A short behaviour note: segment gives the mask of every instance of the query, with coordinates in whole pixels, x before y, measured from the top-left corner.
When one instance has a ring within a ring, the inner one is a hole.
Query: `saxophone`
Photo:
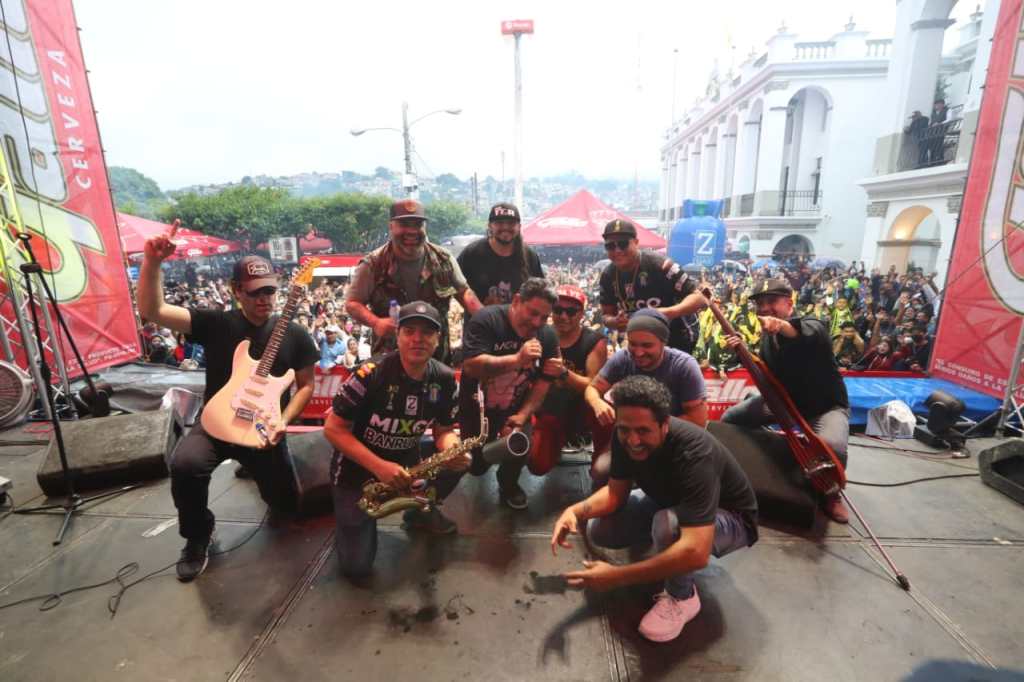
[[[437,477],[445,464],[485,443],[488,433],[488,421],[486,417],[482,392],[478,389],[477,398],[480,409],[480,433],[426,459],[408,470],[413,482],[408,488],[400,489],[376,480],[367,482],[363,487],[362,495],[356,504],[362,511],[374,519],[379,519],[405,509],[416,509],[427,512],[436,501],[436,491],[426,483]]]

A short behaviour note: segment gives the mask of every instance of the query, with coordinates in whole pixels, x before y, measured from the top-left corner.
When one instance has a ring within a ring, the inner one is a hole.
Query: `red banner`
[[[1024,186],[1022,132],[1024,128],[1024,41],[1021,0],[1005,0],[1001,5],[995,31],[982,104],[957,234],[953,247],[930,370],[933,375],[1002,400],[1005,395],[1024,315],[1024,235],[1019,226],[1024,220]]]
[[[342,367],[334,367],[329,370],[322,370],[319,365],[315,365],[315,378],[313,395],[299,416],[303,419],[325,419],[327,413],[331,408],[333,398],[344,380],[349,376],[350,371]]]
[[[704,370],[705,381],[709,410],[709,418],[718,421],[727,409],[757,390],[746,371],[741,369],[731,372],[724,381],[712,370]],[[331,407],[332,400],[342,382],[347,378],[349,371],[343,368],[335,367],[328,371],[321,370],[317,365],[315,375],[315,382],[313,396],[301,414],[302,419],[323,419],[326,413]]]
[[[135,315],[120,244],[101,146],[72,8],[71,0],[25,0],[4,4],[6,34],[12,51],[3,55],[5,74],[12,75],[8,61],[13,53],[14,78],[2,78],[0,104],[7,158],[18,207],[26,230],[33,236],[32,245],[79,349],[91,371],[138,357],[140,352]],[[60,334],[69,375],[82,373],[64,339]],[[9,266],[15,275],[25,256],[8,248]],[[15,312],[6,302],[1,312],[6,320],[14,320]],[[22,342],[16,330],[11,334],[16,347]],[[17,359],[24,366],[24,356]]]

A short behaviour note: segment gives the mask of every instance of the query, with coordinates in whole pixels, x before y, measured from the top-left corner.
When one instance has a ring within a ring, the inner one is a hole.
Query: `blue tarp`
[[[1001,402],[991,397],[940,379],[928,378],[902,378],[844,377],[851,408],[850,424],[865,425],[867,420],[867,411],[893,400],[900,400],[908,404],[915,414],[927,415],[928,410],[924,403],[928,396],[935,390],[942,390],[962,400],[965,404],[964,416],[977,421],[985,417],[1000,408]]]

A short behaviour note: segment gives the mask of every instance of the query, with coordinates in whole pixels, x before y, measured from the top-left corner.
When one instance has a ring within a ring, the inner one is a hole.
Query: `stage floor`
[[[337,575],[331,517],[262,522],[265,510],[251,481],[235,479],[230,461],[217,470],[210,490],[221,550],[243,545],[211,560],[208,571],[192,584],[179,584],[171,568],[125,592],[113,619],[107,608],[116,583],[64,596],[59,605],[42,612],[39,601],[0,610],[0,679],[5,680],[347,680],[814,680],[1024,680],[1024,508],[973,478],[947,479],[888,489],[850,485],[849,492],[914,586],[909,594],[895,586],[857,523],[844,527],[821,520],[811,534],[766,527],[755,547],[712,562],[698,580],[703,610],[675,642],[656,646],[641,639],[635,629],[657,586],[643,586],[602,595],[563,590],[553,576],[580,564],[582,551],[549,552],[549,530],[560,509],[583,496],[589,487],[585,466],[562,466],[545,479],[529,479],[530,509],[519,513],[497,506],[493,475],[464,481],[444,509],[459,525],[459,535],[440,538],[408,534],[393,517],[383,524],[374,580],[357,588]],[[95,505],[74,519],[64,545],[51,547],[60,516],[0,514],[0,603],[109,580],[125,565],[137,561],[140,570],[126,582],[174,563],[181,548],[167,479]],[[975,459],[933,462],[898,453],[873,440],[852,438],[849,477],[860,481],[891,482],[975,470]],[[14,480],[13,498],[20,506],[44,500],[34,477],[43,453],[38,444],[0,447],[0,474]],[[16,428],[0,435],[0,440],[40,439]],[[992,441],[971,441],[975,454]],[[901,441],[900,446],[926,450],[917,442]]]

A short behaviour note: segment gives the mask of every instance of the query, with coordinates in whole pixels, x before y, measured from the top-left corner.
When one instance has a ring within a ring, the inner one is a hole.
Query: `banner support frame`
[[[1021,364],[1024,360],[1024,324],[1022,324],[1018,337],[1016,349],[1007,384],[1006,394],[1000,412],[1000,416],[996,429],[996,437],[1004,437],[1007,426],[1020,432],[1024,426],[1024,402],[1018,402],[1015,396],[1017,391],[1024,387],[1024,382],[1021,381],[1020,370]],[[1017,428],[1008,424],[1010,416],[1015,414],[1018,422]]]

